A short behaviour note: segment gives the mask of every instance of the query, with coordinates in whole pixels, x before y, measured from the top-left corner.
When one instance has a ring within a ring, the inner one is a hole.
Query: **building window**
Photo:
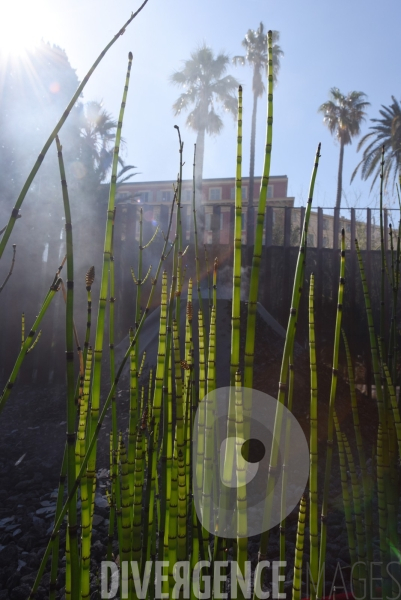
[[[136,193],[134,197],[137,202],[140,203],[147,203],[151,201],[152,199],[152,192],[146,191],[141,191],[143,192]]]
[[[273,198],[274,190],[274,186],[272,185],[268,185],[267,194],[267,198]]]
[[[207,231],[211,231],[212,229],[212,219],[213,213],[211,212],[206,212],[205,215],[205,230]]]
[[[248,196],[247,194],[247,190],[248,190],[247,186],[243,186],[242,189],[242,200],[246,200]],[[235,200],[235,187],[231,187],[233,188],[230,188],[230,200]]]
[[[182,194],[183,198],[183,201],[186,202],[191,202],[193,198],[193,190],[187,189],[185,191],[184,189]]]
[[[323,246],[324,248],[328,248],[329,246],[329,240],[328,236],[323,236]]]
[[[210,188],[209,191],[209,200],[212,201],[217,201],[221,200],[221,189],[220,187],[218,188]]]
[[[324,218],[323,219],[323,230],[328,230],[329,228],[329,220]]]
[[[307,237],[307,245],[311,247],[315,246],[314,245],[314,234],[308,234]]]
[[[171,190],[161,190],[163,191],[158,191],[158,200],[161,202],[167,202],[171,203],[173,199],[173,191]]]

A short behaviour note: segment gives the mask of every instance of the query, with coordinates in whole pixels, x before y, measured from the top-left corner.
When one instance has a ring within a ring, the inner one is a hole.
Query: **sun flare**
[[[43,34],[43,27],[45,20],[45,13],[40,10],[39,4],[28,2],[16,2],[8,3],[7,7],[3,12],[0,22],[0,53],[4,55],[17,56],[21,56],[34,47],[40,40]]]

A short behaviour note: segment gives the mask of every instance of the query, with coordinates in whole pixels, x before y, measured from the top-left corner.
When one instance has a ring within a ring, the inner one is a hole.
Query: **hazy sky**
[[[168,79],[197,46],[205,42],[217,52],[224,51],[231,56],[243,53],[241,41],[249,28],[256,29],[261,21],[268,28],[280,30],[280,45],[285,52],[274,97],[274,117],[272,175],[287,175],[289,179],[289,195],[294,195],[296,204],[305,204],[317,142],[322,142],[321,161],[318,174],[314,204],[331,208],[335,203],[339,147],[329,133],[317,111],[318,106],[327,99],[329,89],[335,85],[344,93],[355,90],[365,92],[371,104],[362,132],[368,132],[369,118],[377,117],[381,104],[390,105],[392,94],[401,100],[399,26],[401,14],[401,0],[149,0],[148,5],[106,55],[84,91],[84,100],[104,100],[105,108],[116,117],[119,111],[129,49],[133,52],[134,58],[123,132],[127,145],[126,162],[137,166],[141,173],[136,180],[175,179],[178,169],[178,145],[174,124],[180,125],[185,146],[184,177],[191,178],[193,145],[197,135],[185,127],[185,116],[174,117],[171,106],[181,90],[170,85]],[[0,29],[0,44],[15,43],[21,35],[41,37],[64,48],[73,67],[81,80],[100,52],[141,2],[124,0],[51,0],[15,1],[3,9]],[[235,174],[236,128],[233,119],[226,115],[221,136],[206,139],[204,177],[229,177]],[[377,191],[369,195],[370,184],[363,183],[358,175],[351,186],[350,176],[359,159],[355,142],[345,149],[344,190],[351,204],[359,197],[360,207],[375,203]],[[250,67],[230,67],[230,71],[244,86],[244,143],[243,176],[248,175],[250,126],[252,102]],[[256,175],[262,172],[266,117],[266,95],[258,104]]]

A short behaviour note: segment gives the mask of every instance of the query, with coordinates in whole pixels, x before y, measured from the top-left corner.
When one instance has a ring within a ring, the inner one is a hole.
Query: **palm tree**
[[[373,186],[380,172],[381,152],[384,144],[384,183],[387,184],[391,174],[394,170],[393,185],[397,174],[401,175],[401,106],[393,95],[391,106],[383,106],[379,112],[383,118],[374,118],[370,121],[376,124],[369,127],[372,131],[364,136],[359,142],[357,150],[359,151],[369,139],[370,143],[364,150],[362,159],[353,172],[351,182],[356,174],[359,168],[361,168],[361,177],[365,180],[370,176],[374,174],[372,185]]]
[[[337,87],[333,87],[330,91],[330,100],[324,103],[319,107],[318,111],[324,114],[323,122],[327,125],[331,134],[335,135],[340,144],[340,151],[336,203],[336,208],[340,208],[341,204],[342,186],[342,178],[344,149],[345,145],[351,144],[352,138],[360,133],[360,125],[365,119],[366,114],[364,109],[371,104],[363,99],[367,97],[363,92],[353,91],[344,96]]]
[[[246,56],[236,56],[232,59],[235,65],[239,64],[243,66],[247,64],[253,67],[253,78],[252,82],[253,100],[250,152],[249,183],[248,200],[248,232],[252,235],[253,228],[252,209],[253,202],[254,180],[255,152],[257,103],[258,99],[263,96],[265,91],[264,78],[267,69],[268,61],[267,35],[264,30],[264,24],[261,22],[257,30],[249,29],[241,44],[246,50]],[[278,74],[280,67],[280,59],[284,54],[278,43],[280,37],[280,33],[274,30],[272,33],[273,65],[273,85],[277,83]]]
[[[183,70],[174,72],[170,78],[170,83],[186,88],[173,105],[174,114],[177,115],[184,111],[190,110],[186,121],[186,125],[197,132],[196,177],[197,188],[201,189],[204,157],[205,134],[216,135],[220,132],[223,126],[223,121],[216,109],[216,102],[235,117],[237,113],[237,101],[236,92],[239,84],[235,78],[230,75],[225,75],[230,58],[225,53],[220,53],[215,57],[212,49],[204,44],[191,54],[191,59],[184,61]]]

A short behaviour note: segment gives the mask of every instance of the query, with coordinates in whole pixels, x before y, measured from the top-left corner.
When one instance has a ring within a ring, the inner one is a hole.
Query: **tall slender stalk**
[[[300,600],[301,596],[301,591],[302,565],[304,546],[305,531],[306,511],[307,499],[306,495],[302,495],[300,502],[295,548],[294,567],[294,573],[292,593],[292,600]]]
[[[259,198],[252,263],[248,304],[247,329],[245,347],[244,372],[244,387],[253,388],[253,374],[256,320],[256,312],[258,295],[260,266],[262,253],[263,239],[263,230],[266,206],[272,147],[273,119],[273,65],[272,32],[270,29],[267,36],[268,40],[268,108],[265,158]],[[249,410],[248,406],[245,410]]]
[[[333,417],[336,395],[338,375],[338,362],[341,333],[341,327],[343,308],[343,300],[345,280],[345,232],[342,228],[341,235],[341,248],[340,271],[335,330],[330,393],[327,433],[327,440],[326,459],[325,474],[321,512],[321,532],[319,562],[319,572],[323,570],[326,557],[327,529],[327,519],[329,492],[333,450],[333,432],[334,428]],[[323,585],[323,578],[319,579],[318,593],[318,597],[322,597]]]
[[[102,51],[81,82],[64,112],[62,116],[48,138],[39,155],[26,181],[25,182],[14,207],[9,221],[0,243],[0,260],[16,221],[19,216],[19,211],[27,193],[31,186],[33,180],[42,163],[45,156],[51,145],[76,103],[79,99],[89,79],[105,55],[111,47],[124,32],[129,25],[144,7],[149,0],[145,0],[136,12],[135,11],[118,32]]]

